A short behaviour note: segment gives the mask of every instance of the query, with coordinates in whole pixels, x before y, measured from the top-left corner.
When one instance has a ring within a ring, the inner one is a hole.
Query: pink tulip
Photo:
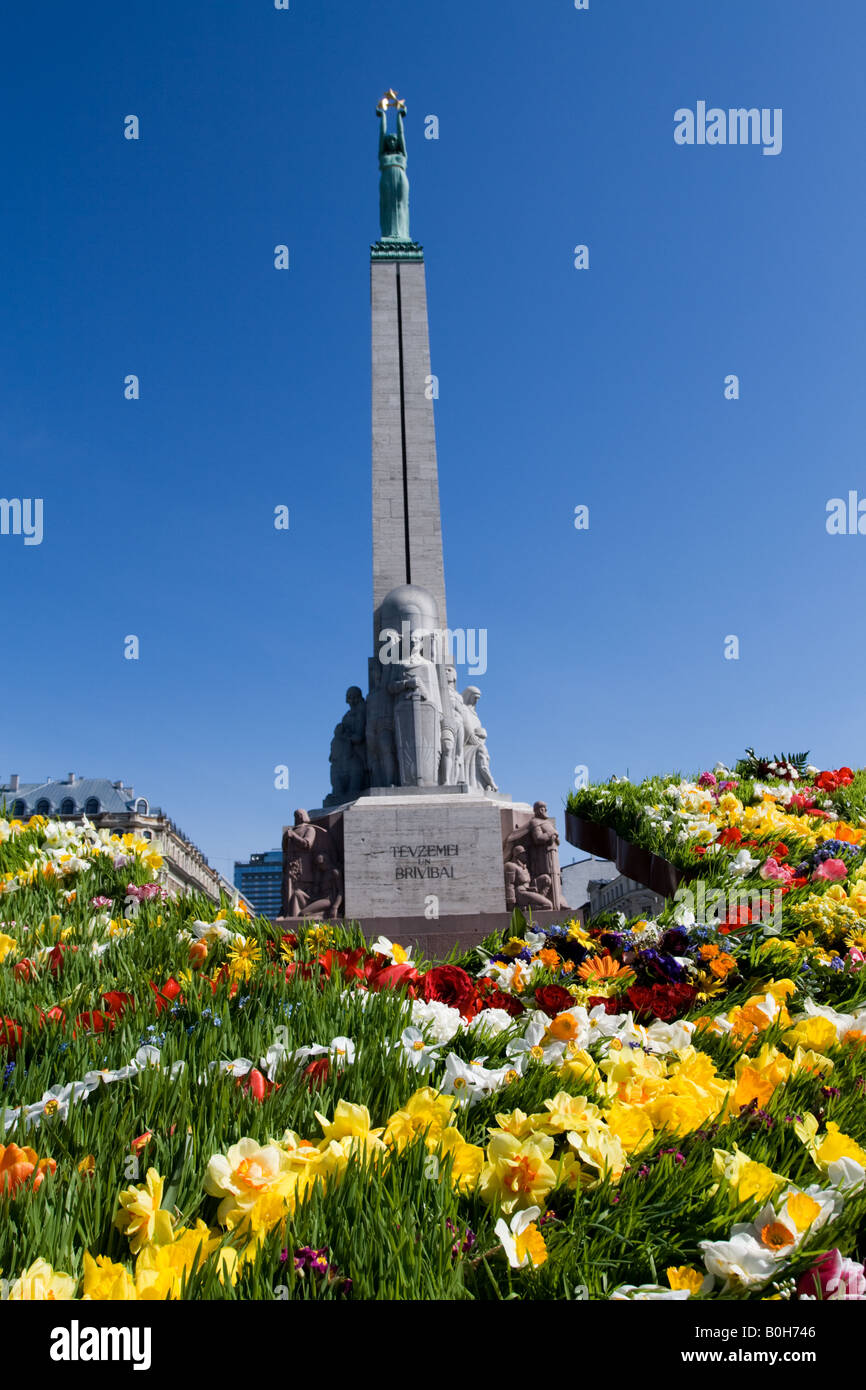
[[[838,1249],[834,1248],[825,1255],[797,1281],[797,1294],[802,1298],[866,1301],[866,1276],[863,1265],[843,1257]]]
[[[821,880],[838,881],[844,879],[847,875],[847,867],[844,861],[840,859],[829,859],[818,865],[812,875],[812,881]]]

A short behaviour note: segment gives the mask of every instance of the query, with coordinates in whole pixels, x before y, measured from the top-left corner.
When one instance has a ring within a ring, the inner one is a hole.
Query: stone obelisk
[[[435,597],[441,628],[447,628],[446,608],[425,273],[422,247],[410,238],[406,144],[403,132],[406,105],[390,90],[376,108],[380,123],[379,143],[381,239],[371,247],[373,604],[376,615],[385,596],[399,586],[410,584],[426,589]],[[387,131],[389,108],[396,111],[396,131]]]
[[[319,811],[296,810],[296,824],[284,833],[284,913],[295,916],[345,913],[372,933],[386,926],[415,940],[479,940],[490,930],[506,926],[514,905],[552,913],[561,906],[555,829],[543,804],[516,803],[493,782],[486,732],[476,707],[481,692],[474,684],[457,693],[457,661],[447,620],[423,250],[410,234],[404,102],[390,89],[378,104],[381,238],[371,246],[372,376],[373,655],[368,660],[369,694],[352,684],[345,694],[349,708],[335,728],[329,757],[332,788]]]

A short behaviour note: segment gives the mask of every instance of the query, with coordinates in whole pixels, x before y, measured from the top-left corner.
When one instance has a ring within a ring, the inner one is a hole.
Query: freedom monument
[[[410,235],[404,102],[390,89],[378,104],[380,237],[371,247],[372,379],[373,652],[368,661],[368,695],[356,684],[346,690],[347,711],[335,728],[330,751],[331,790],[318,811],[298,810],[283,836],[283,916],[358,919],[365,929],[432,946],[470,944],[506,924],[514,906],[529,909],[543,924],[559,918],[563,907],[556,827],[543,803],[514,803],[495,784],[487,738],[477,707],[482,692],[472,684],[459,693],[447,617],[433,404],[426,387],[431,378],[424,250]]]

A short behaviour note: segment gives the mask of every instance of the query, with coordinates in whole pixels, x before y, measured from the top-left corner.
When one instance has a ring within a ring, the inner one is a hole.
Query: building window
[[[89,816],[99,814],[100,808],[100,800],[96,797],[89,797],[85,803],[84,811]]]
[[[70,798],[65,798],[61,804],[60,811],[62,815],[76,815],[76,809],[75,802]]]
[[[143,839],[147,841],[152,841],[152,832],[149,830],[143,830],[142,835]]]
[[[135,801],[134,810],[136,814],[145,815],[149,815],[149,806],[147,800],[144,798],[139,798]]]
[[[12,811],[13,817],[20,818],[27,814],[27,807],[25,802],[19,799],[13,803]]]
[[[36,805],[36,812],[41,815],[48,816],[51,814],[51,805],[49,800],[43,798],[38,801]]]

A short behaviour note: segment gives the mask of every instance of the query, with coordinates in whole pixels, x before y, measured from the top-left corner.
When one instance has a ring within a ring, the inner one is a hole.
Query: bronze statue
[[[380,120],[379,143],[381,240],[386,241],[410,242],[409,223],[409,184],[406,172],[407,154],[403,125],[406,113],[405,103],[391,90],[383,96],[377,108],[377,116]],[[394,105],[397,111],[396,130],[392,133],[387,131],[387,113],[389,105]]]

